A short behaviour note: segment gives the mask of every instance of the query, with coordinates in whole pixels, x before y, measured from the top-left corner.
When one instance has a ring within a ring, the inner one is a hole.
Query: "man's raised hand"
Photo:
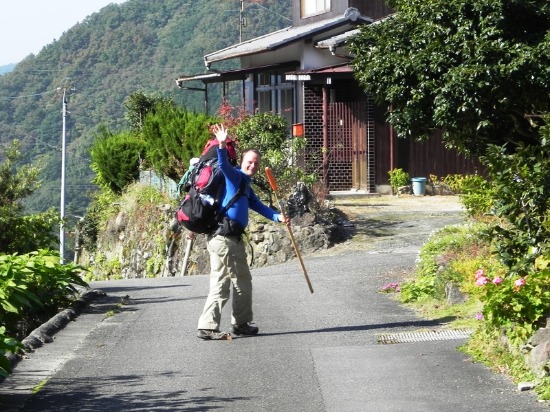
[[[215,126],[214,124],[213,130],[217,140],[218,140],[220,147],[225,147],[227,140],[227,130],[223,124],[219,125],[220,124],[216,124]]]

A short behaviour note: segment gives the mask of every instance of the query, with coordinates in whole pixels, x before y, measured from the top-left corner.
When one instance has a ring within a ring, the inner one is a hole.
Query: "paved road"
[[[411,343],[377,344],[379,335],[436,330],[442,325],[421,319],[386,294],[376,293],[381,286],[398,278],[414,264],[418,248],[432,228],[461,220],[457,213],[439,213],[429,219],[433,223],[414,234],[388,238],[363,250],[343,247],[304,257],[315,292],[310,295],[297,261],[254,270],[255,320],[261,334],[251,338],[236,338],[230,341],[202,341],[196,338],[196,325],[208,288],[208,276],[99,282],[92,285],[106,292],[107,296],[96,301],[87,312],[56,335],[55,341],[39,349],[19,364],[13,376],[0,386],[0,395],[5,407],[24,403],[23,411],[310,411],[315,412],[374,411],[548,411],[547,407],[537,402],[533,394],[518,392],[514,383],[474,362],[456,349],[465,340],[418,341]],[[394,227],[412,227],[408,218],[394,219]],[[28,397],[29,389],[43,382],[36,394]],[[229,313],[224,311],[224,325],[229,327]],[[114,315],[105,317],[105,313],[114,309]]]

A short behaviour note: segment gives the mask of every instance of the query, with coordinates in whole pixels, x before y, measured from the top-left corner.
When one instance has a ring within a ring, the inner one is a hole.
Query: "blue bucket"
[[[416,196],[424,196],[425,194],[427,178],[423,177],[415,177],[411,179],[412,184],[413,194]]]

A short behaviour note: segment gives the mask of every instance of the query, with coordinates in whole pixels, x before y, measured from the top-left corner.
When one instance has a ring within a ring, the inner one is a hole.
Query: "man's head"
[[[261,155],[258,150],[254,149],[248,149],[243,152],[242,156],[241,165],[241,170],[247,175],[251,177],[257,174],[260,164],[261,159]]]

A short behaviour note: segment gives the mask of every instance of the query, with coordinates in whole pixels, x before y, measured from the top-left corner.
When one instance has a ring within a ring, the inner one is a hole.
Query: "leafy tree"
[[[294,158],[305,145],[305,139],[290,138],[289,127],[284,117],[270,113],[259,113],[243,119],[234,129],[240,152],[248,148],[258,149],[262,156],[262,166],[270,167],[284,195],[289,194],[299,180],[311,184],[314,176],[304,174],[303,170],[295,165]],[[259,173],[254,179],[261,189],[268,191],[269,186],[264,173]]]
[[[40,187],[40,182],[38,178],[40,171],[38,167],[31,165],[18,165],[21,155],[19,141],[13,141],[0,156],[0,253],[27,253],[38,249],[51,247],[56,241],[53,231],[53,227],[59,220],[53,209],[43,213],[31,215],[24,215],[21,201]]]
[[[550,126],[543,126],[541,130],[540,145],[527,145],[521,144],[512,152],[507,151],[505,147],[490,146],[482,160],[488,165],[488,172],[491,183],[492,211],[500,220],[491,229],[489,233],[499,257],[513,275],[524,275],[531,270],[536,258],[544,252],[548,253],[550,232],[550,173]],[[547,122],[550,117],[546,117]]]
[[[155,170],[162,175],[178,181],[188,167],[190,158],[199,156],[210,135],[209,126],[217,120],[209,115],[192,113],[178,107],[171,101],[162,101],[157,103],[145,118],[143,123],[142,134],[146,146],[147,159]]]
[[[140,165],[151,167],[161,175],[169,177],[175,181],[179,180],[187,168],[191,158],[199,156],[209,136],[209,126],[216,119],[207,115],[188,112],[177,106],[173,100],[168,98],[151,98],[142,93],[135,93],[126,101],[127,116],[134,129],[116,135],[102,127],[98,138],[91,151],[92,161],[92,168],[97,175],[95,181],[98,185],[120,194],[125,187],[139,178]]]
[[[172,99],[160,96],[154,97],[150,97],[142,92],[135,92],[127,98],[124,104],[125,110],[125,118],[129,123],[132,130],[138,132],[142,131],[144,119],[150,113],[155,114],[155,106],[162,107],[167,107],[174,106],[174,103]]]
[[[124,132],[116,135],[102,128],[98,137],[91,150],[92,163],[91,167],[96,174],[95,183],[102,188],[106,188],[116,193],[120,194],[127,185],[139,179],[139,174],[140,162],[144,159],[145,149],[145,143],[132,132]]]
[[[30,165],[24,165],[17,168],[17,162],[21,157],[20,142],[14,140],[5,150],[3,154],[4,159],[0,166],[0,199],[0,207],[9,206],[13,207],[19,210],[18,202],[22,199],[33,193],[40,185],[38,178],[40,172],[40,168]]]
[[[363,87],[380,101],[391,104],[393,109],[388,118],[400,136],[423,138],[429,136],[434,128],[443,128],[448,145],[482,154],[485,145],[522,142],[537,144],[536,119],[529,116],[550,110],[550,74],[550,3],[546,0],[430,0],[393,0],[388,3],[397,10],[397,14],[378,24],[363,26],[360,33],[351,43],[351,50],[356,56],[353,63],[357,78]]]

